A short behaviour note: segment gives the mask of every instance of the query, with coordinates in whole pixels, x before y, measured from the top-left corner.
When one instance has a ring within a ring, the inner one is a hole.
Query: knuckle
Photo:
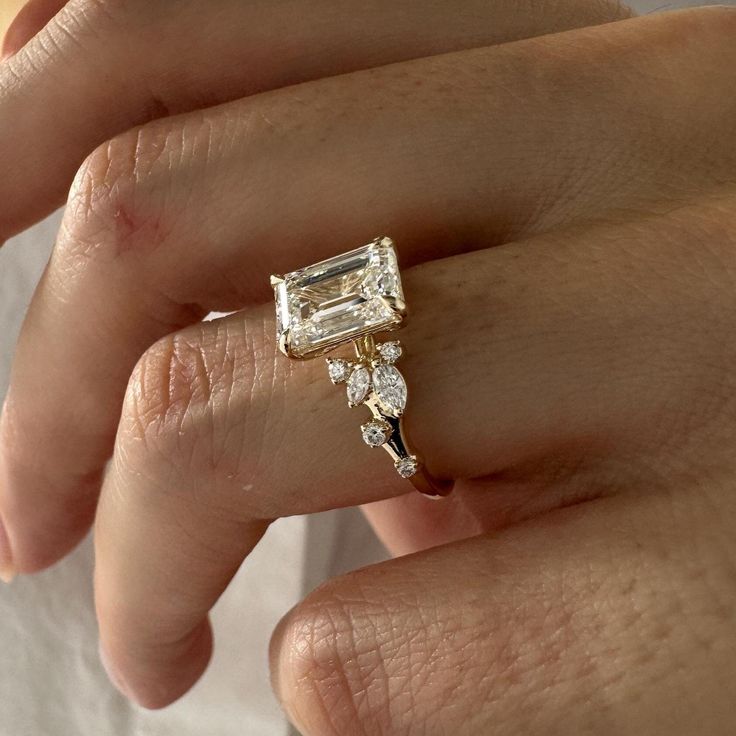
[[[475,594],[459,595],[456,608],[449,607],[445,600],[413,588],[402,574],[400,591],[389,589],[384,575],[380,584],[369,582],[360,572],[326,583],[295,608],[280,625],[272,642],[271,657],[274,683],[282,703],[295,722],[308,734],[405,734],[424,727],[436,732],[454,732],[455,720],[463,713],[483,734],[490,721],[502,722],[508,715],[510,699],[545,699],[545,693],[571,677],[583,688],[599,674],[582,672],[586,662],[568,654],[575,634],[567,612],[516,612],[518,626],[489,619],[487,607],[475,600]]]
[[[181,473],[207,479],[225,493],[236,475],[249,472],[244,463],[254,463],[253,457],[257,455],[267,408],[259,405],[266,393],[261,385],[268,370],[259,355],[265,352],[257,348],[262,336],[240,321],[223,321],[200,324],[161,339],[145,352],[134,369],[128,385],[118,437],[118,448],[126,461],[139,469],[150,462],[151,452],[159,462],[168,462]]]
[[[164,126],[151,124],[118,136],[98,146],[84,161],[73,181],[63,219],[57,246],[67,258],[77,261],[112,261],[130,251],[150,251],[165,241],[169,230],[165,195],[158,183],[175,138]]]
[[[444,706],[441,695],[426,686],[446,665],[438,663],[433,653],[435,646],[431,610],[420,610],[409,594],[400,601],[386,601],[363,590],[358,572],[324,584],[314,592],[285,619],[272,643],[272,660],[277,669],[274,674],[281,700],[294,719],[310,733],[349,735],[360,734],[406,733],[407,729],[427,719],[433,719]]]
[[[190,333],[185,332],[168,336],[160,340],[145,352],[136,366],[130,380],[126,397],[124,415],[129,433],[136,438],[148,442],[155,440],[157,444],[173,442],[177,443],[184,432],[185,426],[195,415],[199,417],[210,410],[217,384],[224,384],[232,374],[232,364],[227,360],[219,366],[216,376],[213,372],[213,366],[205,346]]]
[[[355,733],[368,733],[365,695],[370,684],[366,675],[367,664],[360,656],[365,652],[369,657],[377,645],[357,635],[355,612],[348,609],[339,598],[323,594],[318,590],[291,613],[285,628],[281,633],[278,660],[278,686],[283,703],[297,723],[305,728],[306,732],[345,736]],[[378,714],[382,708],[374,702],[372,706]]]

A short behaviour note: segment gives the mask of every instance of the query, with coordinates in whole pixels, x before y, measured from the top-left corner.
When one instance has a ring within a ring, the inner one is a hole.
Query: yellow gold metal
[[[277,295],[277,312],[286,324],[279,334],[278,342],[279,350],[289,358],[304,360],[323,355],[348,342],[353,342],[356,357],[354,361],[328,360],[332,383],[347,383],[349,407],[364,404],[370,411],[373,419],[361,426],[364,441],[372,447],[383,447],[393,461],[399,475],[411,481],[416,490],[431,498],[438,498],[449,494],[453,487],[453,481],[434,478],[428,471],[422,459],[412,451],[403,426],[403,415],[408,393],[403,375],[393,365],[401,354],[401,347],[397,341],[377,346],[375,336],[377,332],[391,331],[402,327],[406,319],[407,310],[394,255],[393,259],[394,271],[384,272],[382,288],[387,284],[386,289],[374,302],[383,305],[394,317],[376,326],[370,325],[361,331],[359,323],[352,324],[349,336],[345,340],[339,331],[324,340],[329,340],[329,344],[323,345],[313,341],[304,344],[304,334],[299,305],[294,317],[290,317],[290,279],[299,277],[305,270],[284,276],[271,275],[271,284]],[[344,262],[365,251],[360,249],[308,268],[310,275],[316,272],[315,279],[320,279],[328,266]],[[340,294],[338,290],[335,300],[323,300],[319,307],[325,315],[341,304]],[[298,348],[301,354],[296,354],[291,344],[291,327],[295,323],[300,330]],[[393,254],[394,243],[389,237],[378,237],[371,242],[390,248]],[[308,304],[315,292],[304,290],[298,296]],[[352,310],[351,292],[343,291],[343,301]],[[342,278],[342,271],[335,271]]]
[[[382,446],[396,464],[403,459],[412,457],[417,459],[418,469],[416,473],[408,478],[416,489],[423,494],[432,498],[438,498],[448,495],[452,490],[454,483],[449,480],[439,479],[430,475],[420,457],[415,453],[411,452],[409,443],[406,436],[403,424],[403,416],[395,417],[385,413],[374,394],[363,403],[368,407],[375,421],[386,423],[391,429],[388,439]],[[373,363],[376,359],[375,341],[372,335],[354,342],[356,355],[361,362]]]
[[[401,316],[403,323],[408,316],[405,301],[399,298],[392,296],[382,296],[381,300],[389,309]]]
[[[288,334],[284,333],[279,336],[278,341],[278,345],[279,349],[282,353],[288,357],[293,358],[297,358],[291,354],[289,343]]]

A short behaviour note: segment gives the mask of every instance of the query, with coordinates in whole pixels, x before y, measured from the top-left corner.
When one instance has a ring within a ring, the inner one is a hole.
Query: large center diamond
[[[390,238],[383,237],[355,250],[274,279],[280,348],[290,357],[307,358],[321,354],[344,342],[399,326],[404,316],[403,294],[394,245]]]

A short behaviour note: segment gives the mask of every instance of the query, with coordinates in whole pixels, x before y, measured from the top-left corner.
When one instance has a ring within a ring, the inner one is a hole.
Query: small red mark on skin
[[[138,229],[132,216],[125,207],[119,207],[115,213],[116,229],[117,234],[122,236],[122,239],[127,239],[127,236],[131,234]]]
[[[115,230],[115,241],[118,254],[140,249],[153,250],[163,243],[166,237],[166,233],[159,218],[155,216],[149,216],[141,215],[138,210],[133,211],[124,206],[119,206],[114,214]]]

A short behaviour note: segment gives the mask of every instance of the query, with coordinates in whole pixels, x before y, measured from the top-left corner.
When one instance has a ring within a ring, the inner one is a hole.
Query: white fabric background
[[[92,551],[89,539],[61,563],[41,575],[19,579],[10,587],[0,587],[0,736],[260,736],[286,736],[289,730],[268,686],[267,649],[269,635],[279,618],[310,589],[327,577],[382,557],[383,552],[357,512],[346,511],[304,519],[286,519],[275,524],[230,586],[213,613],[217,645],[214,659],[204,678],[188,696],[164,711],[152,713],[137,709],[115,693],[107,681],[97,658],[97,634],[92,605]],[[58,213],[0,249],[0,398],[4,394],[13,346],[24,310],[50,251],[58,223]],[[643,0],[633,4],[641,12],[705,3],[662,3],[655,0]]]

